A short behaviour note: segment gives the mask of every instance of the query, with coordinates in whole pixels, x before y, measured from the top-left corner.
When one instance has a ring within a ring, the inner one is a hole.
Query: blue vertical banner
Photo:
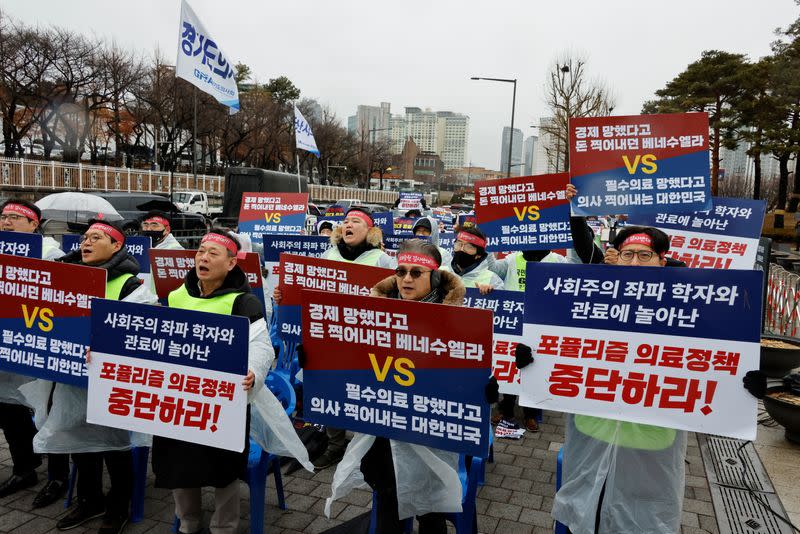
[[[5,254],[36,258],[42,258],[43,253],[42,238],[41,234],[35,233],[0,231],[0,254]]]

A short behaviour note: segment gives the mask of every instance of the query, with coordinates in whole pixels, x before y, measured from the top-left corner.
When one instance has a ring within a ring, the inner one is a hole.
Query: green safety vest
[[[376,266],[383,252],[379,249],[372,249],[366,252],[362,253],[359,257],[354,260],[347,260],[342,256],[337,247],[330,248],[330,255],[326,259],[334,261],[339,261],[348,263],[352,263],[371,266]]]
[[[511,266],[507,269],[506,276],[504,281],[506,290],[521,291],[525,291],[526,279],[526,268],[527,262],[520,251],[515,254],[515,265]],[[555,253],[549,253],[540,263],[556,263],[559,261],[554,257]]]
[[[675,440],[677,434],[676,430],[657,426],[626,422],[584,415],[574,415],[574,422],[577,429],[584,434],[600,441],[628,448],[644,450],[662,450],[671,446]]]
[[[231,315],[234,302],[242,292],[238,292],[228,293],[214,297],[206,298],[200,298],[191,296],[183,283],[180,287],[172,291],[168,296],[168,306],[174,308],[190,310],[227,315]]]
[[[122,289],[125,284],[129,278],[133,277],[133,275],[129,273],[126,273],[115,278],[111,280],[107,281],[106,285],[105,298],[111,300],[119,300]]]

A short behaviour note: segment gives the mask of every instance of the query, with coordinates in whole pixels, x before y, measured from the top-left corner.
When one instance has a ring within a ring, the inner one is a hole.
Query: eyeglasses
[[[644,263],[648,262],[656,255],[654,251],[640,250],[636,251],[630,250],[626,250],[619,253],[619,259],[625,262],[629,262],[633,260],[634,256],[638,257],[639,262]]]
[[[455,251],[463,251],[469,254],[474,254],[478,252],[476,246],[470,243],[465,243],[461,241],[455,241],[453,247]]]
[[[8,220],[14,222],[27,218],[25,216],[17,214],[1,214],[0,217],[0,221],[3,221]]]
[[[410,274],[413,280],[419,279],[420,276],[425,273],[431,272],[431,270],[427,270],[413,269],[409,270],[401,267],[395,268],[395,273],[398,278],[404,278]]]
[[[95,233],[96,234],[85,235],[81,236],[80,241],[81,244],[85,242],[92,244],[96,243],[104,237],[105,237],[105,234]]]

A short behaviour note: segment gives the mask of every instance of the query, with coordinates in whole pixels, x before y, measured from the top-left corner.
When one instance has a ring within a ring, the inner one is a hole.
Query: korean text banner
[[[294,109],[295,118],[294,121],[295,128],[296,148],[308,151],[319,157],[320,153],[316,145],[312,130],[308,122],[295,104]]]
[[[423,193],[419,192],[400,192],[397,208],[402,211],[414,210],[423,210]]]
[[[569,175],[565,173],[546,175],[521,177],[476,182],[474,187],[476,200],[475,210],[478,224],[488,239],[486,251],[547,250],[572,247],[572,241],[569,223],[570,213],[569,202],[566,198],[566,187],[569,182]]]
[[[462,228],[466,228],[477,225],[477,221],[475,213],[469,212],[471,213],[459,213],[456,218],[456,225]]]
[[[766,201],[736,198],[713,197],[713,208],[708,211],[689,214],[673,214],[669,213],[643,214],[630,217],[627,223],[655,227],[664,231],[670,238],[670,249],[666,255],[684,262],[688,267],[699,268],[734,269],[753,269],[764,218],[766,205]]]
[[[89,366],[89,397],[94,400],[87,405],[87,422],[206,445],[239,452],[244,449],[245,440],[247,393],[241,384],[247,371],[249,336],[249,321],[242,317],[107,300],[98,299],[93,302],[91,333],[92,360]]]
[[[328,237],[324,236],[292,235],[277,236],[264,234],[263,238],[264,266],[267,273],[265,292],[270,298],[274,289],[278,286],[280,278],[280,254],[284,252],[303,256],[320,258],[328,248],[332,246]]]
[[[569,119],[571,181],[579,193],[572,201],[572,214],[583,216],[642,213],[651,212],[686,213],[710,209],[712,204],[710,189],[708,143],[708,115],[704,113],[672,114],[582,118]]]
[[[89,344],[91,299],[105,296],[106,271],[103,269],[8,255],[0,255],[0,343],[0,370],[82,387],[87,386],[85,356]]]
[[[178,49],[176,67],[176,76],[185,80],[213,97],[222,104],[229,107],[231,115],[240,109],[237,84],[234,75],[234,63],[223,53],[221,48],[211,36],[187,2],[183,0],[181,6]]]
[[[247,234],[253,243],[259,241],[263,234],[300,234],[304,230],[308,199],[308,193],[243,193],[239,217],[239,232]]]
[[[176,250],[150,249],[150,262],[155,290],[158,298],[165,303],[169,293],[181,286],[185,280],[187,273],[195,267],[196,250]],[[238,259],[237,264],[245,273],[252,293],[262,302],[262,313],[265,305],[259,255],[255,253],[246,253],[244,259]]]
[[[393,217],[391,212],[375,212],[371,214],[375,226],[380,228],[383,234],[385,235],[393,233],[394,230],[393,225]]]
[[[385,278],[394,274],[393,270],[358,264],[307,257],[283,253],[281,257],[280,270],[281,274],[280,287],[283,296],[278,309],[279,334],[284,340],[299,342],[301,338],[301,301],[300,294],[302,289],[312,289],[330,292],[341,295],[354,295],[367,296],[373,286]]]
[[[35,233],[0,231],[0,254],[37,258],[42,258],[43,254],[43,248],[42,244],[43,238],[41,234]]]
[[[756,434],[756,399],[743,388],[742,380],[745,372],[759,368],[760,338],[761,273],[754,271],[558,264],[538,264],[527,270],[525,321],[523,337],[534,353],[534,363],[522,371],[522,405],[752,440]]]
[[[393,217],[393,235],[413,235],[413,228],[415,221],[415,219],[408,217]]]
[[[384,235],[383,239],[384,247],[384,252],[392,258],[396,258],[399,248],[403,242],[412,239],[418,239],[429,240],[428,236],[415,236],[412,234],[391,234],[389,235]]]
[[[303,291],[303,345],[307,356],[304,371],[304,410],[308,421],[461,453],[483,456],[488,452],[490,427],[488,419],[490,408],[485,399],[484,388],[490,376],[492,328],[491,312],[484,310],[392,299],[361,297],[314,291]]]
[[[523,343],[522,333],[523,329],[524,303],[524,293],[519,291],[495,290],[486,295],[481,295],[477,288],[468,288],[463,306],[473,308],[489,310],[493,312],[493,351],[492,368],[499,385],[501,393],[506,394],[519,395],[521,391],[520,374],[516,366],[515,357],[516,344]]]
[[[149,260],[149,251],[151,247],[151,241],[149,237],[143,236],[126,236],[125,241],[126,248],[129,254],[135,258],[139,265],[140,269],[140,274],[149,274],[151,270]],[[64,234],[62,237],[62,250],[67,253],[80,249],[80,243],[81,235],[75,234]]]

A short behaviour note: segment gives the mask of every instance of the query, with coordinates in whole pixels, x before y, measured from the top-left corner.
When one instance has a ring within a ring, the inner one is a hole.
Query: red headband
[[[469,243],[481,248],[486,248],[486,240],[482,239],[479,237],[470,233],[464,232],[459,232],[456,239],[464,242]]]
[[[652,241],[651,237],[646,234],[642,233],[638,233],[630,236],[624,241],[620,247],[620,249],[625,246],[631,244],[638,244],[646,246],[652,248]]]
[[[232,253],[235,257],[238,253],[238,249],[235,242],[231,239],[223,235],[214,233],[207,233],[203,238],[200,243],[210,242],[218,244],[222,246]]]
[[[433,258],[422,254],[405,252],[407,253],[400,253],[397,260],[398,264],[410,264],[428,268],[435,270],[439,268],[439,266]]]
[[[154,216],[149,218],[142,222],[156,223],[161,224],[166,227],[164,228],[170,229],[170,224],[168,220],[164,218],[158,216]]]
[[[92,224],[87,231],[93,230],[97,230],[102,232],[108,235],[115,240],[120,243],[124,243],[125,239],[124,234],[119,231],[113,227],[109,225],[102,223],[97,222]]]
[[[347,213],[346,217],[354,216],[360,219],[366,223],[368,227],[372,228],[374,225],[374,223],[370,216],[363,212],[356,210],[354,210]]]
[[[23,205],[14,203],[8,203],[3,209],[3,214],[7,211],[17,213],[37,222],[39,222],[39,217],[37,216],[35,211]]]

